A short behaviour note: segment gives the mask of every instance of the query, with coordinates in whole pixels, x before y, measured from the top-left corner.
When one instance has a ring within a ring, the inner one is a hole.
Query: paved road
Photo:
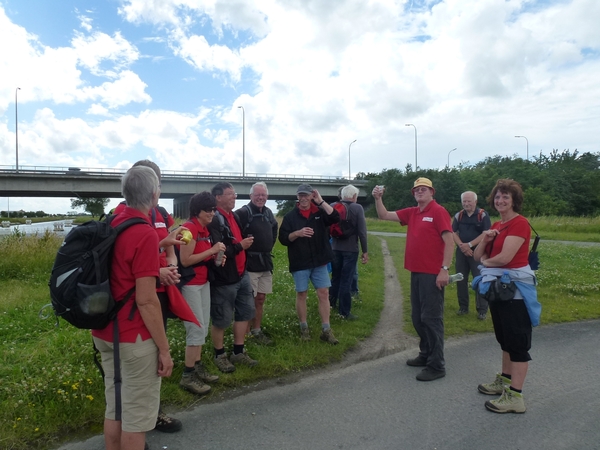
[[[146,436],[152,450],[227,449],[345,449],[447,449],[451,450],[540,449],[600,449],[600,320],[579,323],[545,326],[534,329],[532,361],[524,393],[528,410],[525,414],[498,415],[484,410],[484,401],[493,398],[477,393],[478,383],[491,381],[499,367],[500,351],[492,334],[485,334],[450,340],[446,343],[447,377],[425,384],[414,379],[419,369],[406,366],[404,360],[415,355],[416,348],[376,360],[308,375],[298,382],[257,391],[219,403],[201,405],[194,410],[176,414],[184,422],[184,431],[171,435],[152,432]],[[62,450],[103,450],[102,436],[84,442],[63,446]]]

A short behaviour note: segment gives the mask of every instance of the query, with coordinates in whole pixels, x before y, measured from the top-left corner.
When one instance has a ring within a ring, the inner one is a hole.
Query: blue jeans
[[[354,274],[356,270],[359,252],[353,252],[339,251],[333,250],[334,258],[332,262],[332,283],[329,294],[331,306],[335,307],[339,299],[339,314],[345,317],[349,315],[351,310],[351,287]]]

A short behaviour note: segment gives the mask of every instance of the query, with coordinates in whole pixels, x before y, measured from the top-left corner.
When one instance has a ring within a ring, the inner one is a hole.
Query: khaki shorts
[[[252,287],[255,298],[258,293],[268,294],[272,294],[272,287],[273,279],[271,271],[265,271],[263,272],[249,272],[250,280]]]
[[[152,338],[143,342],[139,336],[135,343],[120,343],[120,367],[122,379],[121,397],[122,401],[122,411],[121,430],[127,432],[146,432],[155,428],[159,408],[161,379],[158,375],[158,350]],[[105,373],[105,392],[106,404],[105,419],[115,420],[114,360],[113,343],[94,337],[94,342],[101,354],[102,366]]]

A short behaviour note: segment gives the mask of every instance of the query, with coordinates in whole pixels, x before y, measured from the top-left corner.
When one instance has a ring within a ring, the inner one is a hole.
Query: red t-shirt
[[[168,236],[169,230],[175,223],[171,215],[169,213],[167,216],[168,223],[165,223],[163,216],[157,207],[155,207],[150,212],[148,216],[159,238],[159,242]],[[166,252],[161,249],[157,249],[160,253],[160,267],[167,267]],[[113,214],[118,214],[126,208],[126,203],[121,203],[114,209]],[[165,292],[165,286],[161,285],[157,288],[157,292]],[[154,214],[154,221],[152,220]]]
[[[512,260],[501,268],[507,268],[511,269],[524,267],[529,264],[528,260],[530,239],[531,233],[529,222],[523,216],[519,215],[504,224],[499,221],[494,223],[490,229],[496,229],[500,231],[493,241],[488,244],[486,248],[486,254],[491,258],[501,253],[505,240],[507,236],[517,236],[525,239],[523,243],[519,248]]]
[[[218,208],[219,212],[224,216],[228,223],[230,227],[232,234],[234,238],[232,244],[240,243],[243,238],[240,229],[234,216],[233,212],[227,213],[222,208]],[[244,249],[235,255],[236,266],[239,275],[242,276],[245,271],[246,265],[246,254]]]
[[[124,298],[131,289],[135,287],[136,279],[146,277],[159,277],[159,269],[158,240],[157,233],[153,232],[149,220],[148,226],[136,224],[122,232],[117,238],[114,245],[110,281],[111,292],[114,299],[118,301]],[[151,339],[151,336],[144,323],[138,310],[136,309],[133,319],[129,320],[131,309],[135,301],[135,290],[126,304],[118,313],[120,342],[134,343],[139,334],[143,340]],[[148,220],[148,216],[131,207],[127,207],[113,219],[112,226],[116,226],[132,217],[138,217]],[[109,342],[113,342],[113,323],[111,322],[105,329],[92,331],[92,335]]]
[[[448,212],[433,199],[422,212],[418,206],[395,211],[402,225],[408,225],[407,233],[404,268],[412,272],[435,274],[439,274],[443,261],[445,243],[442,237],[444,231],[452,232],[450,216]]]
[[[196,243],[193,254],[199,254],[210,249],[212,245],[210,238],[210,234],[207,228],[200,224],[196,217],[191,220],[193,221],[187,221],[184,225],[192,234]],[[187,283],[190,285],[204,285],[208,279],[208,267],[205,265],[194,267],[196,275],[192,280]],[[205,259],[212,259],[212,256]]]

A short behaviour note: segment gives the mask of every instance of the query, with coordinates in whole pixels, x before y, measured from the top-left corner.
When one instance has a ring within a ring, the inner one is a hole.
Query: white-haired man
[[[352,300],[351,289],[359,254],[359,240],[362,251],[361,263],[366,264],[368,260],[367,231],[363,207],[357,201],[359,189],[352,185],[348,185],[341,189],[341,201],[333,205],[337,209],[339,204],[346,213],[345,220],[347,225],[343,225],[346,232],[342,235],[336,235],[332,233],[332,246],[334,257],[332,264],[332,283],[329,293],[329,299],[332,307],[337,307],[341,317],[348,320],[354,320],[358,317],[351,313]]]
[[[277,239],[278,231],[278,224],[271,210],[266,205],[268,197],[268,189],[266,183],[262,182],[254,183],[250,189],[250,202],[236,211],[241,225],[243,238],[254,237],[252,245],[246,250],[247,260],[247,269],[253,290],[256,313],[254,318],[249,323],[249,330],[255,342],[269,346],[272,342],[261,329],[262,320],[266,295],[272,293],[273,273],[272,249]]]

